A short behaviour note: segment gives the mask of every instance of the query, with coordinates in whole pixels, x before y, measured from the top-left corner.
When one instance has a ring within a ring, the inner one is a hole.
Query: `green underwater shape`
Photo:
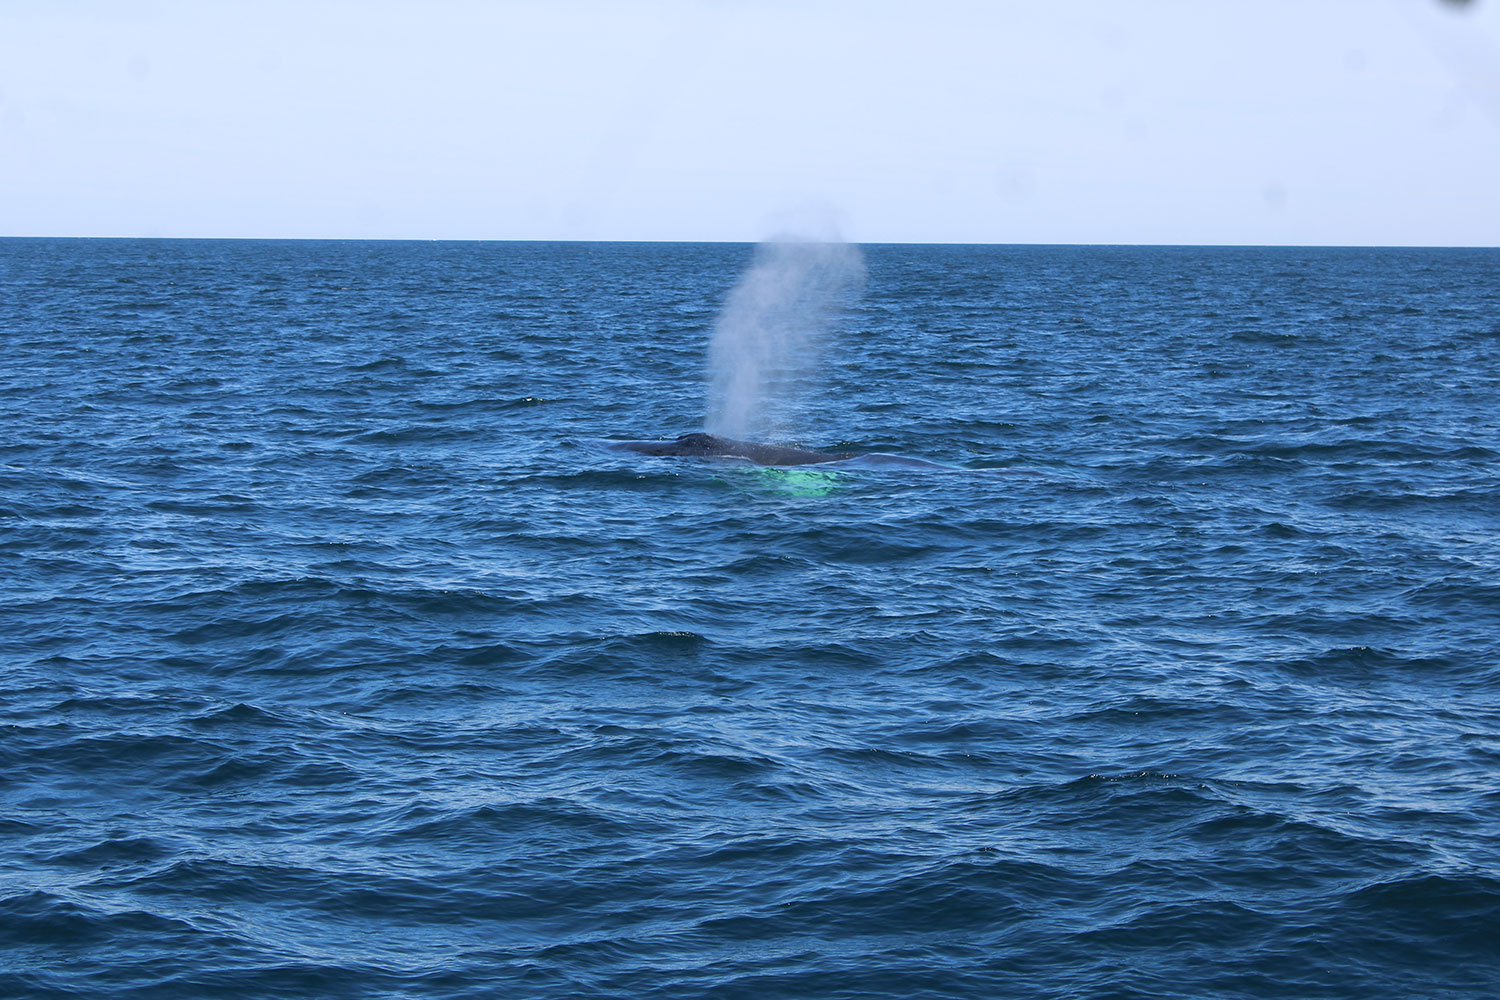
[[[803,468],[787,468],[765,467],[757,471],[770,483],[774,485],[782,492],[801,497],[817,497],[827,495],[838,486],[841,477],[835,472]]]

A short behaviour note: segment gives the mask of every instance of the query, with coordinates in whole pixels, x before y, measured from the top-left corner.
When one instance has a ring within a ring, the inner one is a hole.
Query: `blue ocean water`
[[[8,997],[776,997],[1465,998],[1494,994],[1500,973],[1500,250],[865,246],[863,296],[839,316],[792,406],[803,446],[922,457],[938,469],[854,463],[793,469],[617,452],[607,441],[677,436],[704,423],[706,346],[722,303],[755,258],[741,245],[0,240],[0,993]]]

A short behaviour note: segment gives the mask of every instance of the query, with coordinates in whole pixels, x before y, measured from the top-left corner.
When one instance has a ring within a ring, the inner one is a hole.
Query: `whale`
[[[736,440],[702,432],[683,434],[674,440],[611,442],[615,448],[652,456],[709,457],[742,458],[763,466],[794,466],[835,462],[860,457],[860,453],[827,453],[792,447],[777,446]]]

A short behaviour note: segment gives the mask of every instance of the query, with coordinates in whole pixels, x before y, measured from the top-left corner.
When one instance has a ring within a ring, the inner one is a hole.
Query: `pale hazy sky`
[[[988,3],[671,0],[656,2],[123,2],[0,0],[0,235],[756,240],[782,230],[836,227],[852,241],[1378,244],[1500,244],[1500,2],[1480,0],[1462,7],[1431,0],[992,0]]]

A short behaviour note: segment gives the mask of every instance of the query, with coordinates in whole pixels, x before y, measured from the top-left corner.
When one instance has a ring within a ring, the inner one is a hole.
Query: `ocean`
[[[805,268],[760,286],[774,253],[753,245],[5,239],[0,251],[0,996],[95,998],[1477,998],[1500,989],[1500,250],[876,245],[841,249],[835,295]],[[782,445],[899,456],[788,468],[620,451],[611,442],[677,437],[723,411],[720,334],[792,331],[753,386],[741,425]]]

